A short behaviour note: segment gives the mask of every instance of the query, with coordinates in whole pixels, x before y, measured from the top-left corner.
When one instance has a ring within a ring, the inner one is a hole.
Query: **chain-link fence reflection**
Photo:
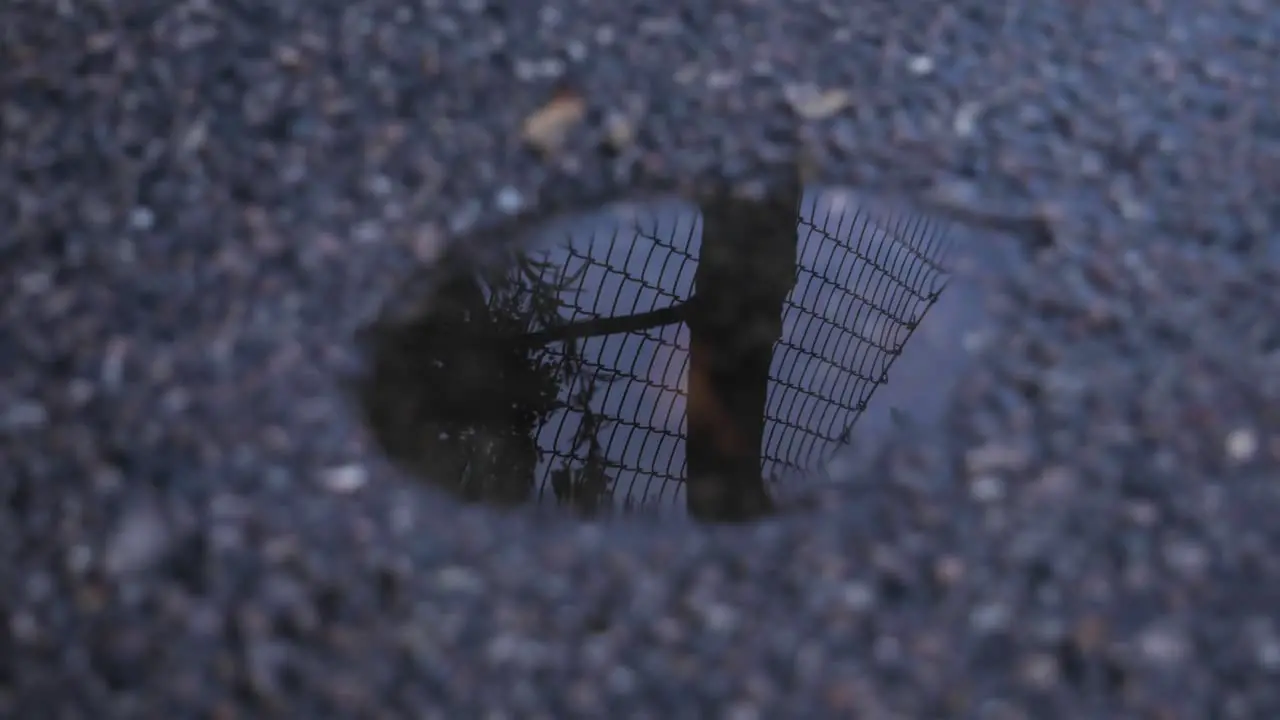
[[[565,244],[540,254],[537,281],[560,295],[563,324],[575,330],[542,334],[543,360],[573,358],[577,368],[561,391],[561,405],[535,429],[540,456],[533,492],[540,499],[573,503],[574,495],[605,493],[619,509],[681,502],[688,469],[687,456],[691,328],[679,310],[697,291],[694,276],[704,244],[702,216],[690,207],[672,207],[572,233]],[[782,309],[781,335],[773,345],[759,452],[760,473],[772,483],[814,468],[848,439],[877,386],[886,381],[889,368],[947,282],[946,259],[950,244],[945,227],[919,215],[866,208],[844,194],[810,192],[802,199],[796,219],[794,280]],[[576,490],[572,480],[594,464],[592,491]]]

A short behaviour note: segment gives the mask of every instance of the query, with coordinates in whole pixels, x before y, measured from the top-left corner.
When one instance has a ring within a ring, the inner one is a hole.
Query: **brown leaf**
[[[522,130],[522,137],[525,142],[541,152],[548,154],[553,153],[561,147],[567,138],[570,131],[584,119],[586,112],[586,105],[581,96],[571,93],[563,93],[556,96],[548,103],[525,119]]]
[[[796,113],[801,117],[807,120],[822,120],[833,116],[851,105],[852,99],[849,93],[840,89],[831,89],[824,91],[810,85],[799,85],[786,88],[786,98]]]

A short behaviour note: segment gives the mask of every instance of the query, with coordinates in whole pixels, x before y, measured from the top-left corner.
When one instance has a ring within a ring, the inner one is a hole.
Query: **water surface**
[[[370,425],[391,458],[465,499],[504,505],[551,503],[587,512],[672,512],[704,520],[746,520],[772,511],[779,489],[824,477],[845,452],[873,450],[889,434],[938,421],[984,327],[984,288],[1010,264],[1010,245],[884,201],[872,201],[839,189],[809,188],[800,195],[759,201],[660,201],[559,220],[530,232],[501,263],[436,274],[422,312],[373,332],[373,366],[363,396]]]

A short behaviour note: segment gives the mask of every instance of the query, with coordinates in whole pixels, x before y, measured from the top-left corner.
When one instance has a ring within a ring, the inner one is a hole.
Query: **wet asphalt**
[[[644,717],[1273,718],[1280,708],[1280,275],[1274,266],[1280,221],[1280,15],[1258,0],[1030,3],[791,0],[659,3],[291,0],[221,4],[69,0],[0,9],[0,363],[0,715],[11,717]],[[937,428],[900,430],[871,465],[774,520],[729,529],[642,519],[587,525],[545,513],[464,509],[379,460],[336,379],[355,364],[352,336],[415,269],[454,242],[482,251],[498,229],[607,201],[657,192],[767,194],[800,160],[810,180],[905,196],[974,227],[1022,236],[1026,257],[990,297],[996,323]],[[530,150],[528,118],[559,92],[581,98],[576,125]]]

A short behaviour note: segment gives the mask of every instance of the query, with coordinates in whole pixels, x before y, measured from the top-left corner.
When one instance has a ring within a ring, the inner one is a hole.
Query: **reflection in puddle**
[[[557,243],[523,243],[507,263],[467,273],[435,272],[426,309],[409,320],[382,323],[370,331],[372,365],[361,392],[369,424],[389,456],[467,500],[507,505],[548,501],[589,513],[670,507],[702,520],[746,520],[772,511],[777,484],[819,473],[842,446],[873,447],[895,424],[932,422],[943,412],[951,386],[968,361],[962,341],[982,323],[980,292],[960,268],[998,262],[961,231],[929,218],[866,203],[847,192],[811,189],[801,195],[767,202],[659,203],[556,225]]]

